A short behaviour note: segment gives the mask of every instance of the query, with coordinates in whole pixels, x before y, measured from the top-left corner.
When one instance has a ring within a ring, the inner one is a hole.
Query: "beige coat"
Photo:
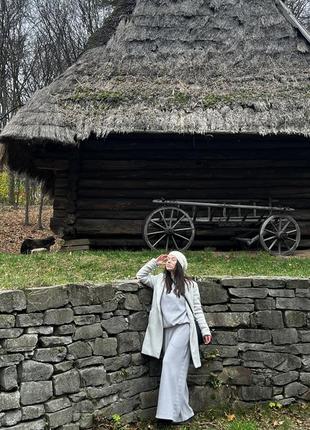
[[[161,297],[165,286],[163,273],[156,275],[150,274],[157,266],[155,257],[142,267],[136,275],[137,279],[147,286],[153,289],[153,297],[148,324],[143,343],[142,349],[142,353],[156,358],[160,358],[163,342],[163,325],[162,314],[160,304]],[[190,305],[186,302],[186,308],[190,323],[190,348],[193,365],[196,369],[201,366],[198,340],[194,318],[191,309],[193,310],[196,319],[200,327],[203,336],[211,334],[203,312],[200,300],[200,295],[198,286],[196,282],[192,281],[190,285],[186,287],[185,295]]]

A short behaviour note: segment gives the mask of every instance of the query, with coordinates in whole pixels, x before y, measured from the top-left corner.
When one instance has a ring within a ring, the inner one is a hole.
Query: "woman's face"
[[[177,262],[177,258],[173,255],[168,254],[167,259],[165,265],[166,269],[171,272],[173,272],[175,269]]]

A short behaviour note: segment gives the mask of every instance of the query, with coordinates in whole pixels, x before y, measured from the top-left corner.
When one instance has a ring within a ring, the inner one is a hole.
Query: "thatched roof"
[[[104,39],[101,46],[87,50],[74,65],[48,87],[38,91],[25,107],[21,109],[6,127],[1,136],[2,141],[55,142],[74,145],[93,134],[99,137],[112,132],[128,133],[136,131],[190,133],[242,133],[310,135],[310,82],[309,78],[310,54],[310,36],[294,19],[280,0],[137,0],[134,9],[130,15],[120,21],[115,32],[108,42]]]

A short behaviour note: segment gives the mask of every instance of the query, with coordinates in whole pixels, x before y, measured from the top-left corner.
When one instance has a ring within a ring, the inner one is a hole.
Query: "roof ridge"
[[[310,34],[306,28],[301,24],[285,3],[281,0],[275,0],[275,3],[278,7],[280,11],[290,24],[292,24],[294,28],[296,28],[307,41],[309,44],[310,42]]]

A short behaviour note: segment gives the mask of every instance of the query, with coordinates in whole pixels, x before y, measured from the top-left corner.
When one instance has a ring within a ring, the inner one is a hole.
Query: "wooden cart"
[[[300,228],[295,219],[290,215],[295,209],[287,207],[265,206],[256,205],[256,203],[247,204],[214,203],[201,201],[167,200],[161,199],[152,202],[161,205],[147,217],[144,227],[144,238],[147,245],[152,249],[169,249],[186,250],[191,246],[194,240],[196,229],[203,225],[211,228],[217,226],[233,226],[238,230],[252,226],[256,233],[250,237],[234,237],[248,246],[258,241],[264,249],[273,255],[288,255],[293,254],[300,242]],[[203,212],[203,216],[199,216],[199,212]]]

